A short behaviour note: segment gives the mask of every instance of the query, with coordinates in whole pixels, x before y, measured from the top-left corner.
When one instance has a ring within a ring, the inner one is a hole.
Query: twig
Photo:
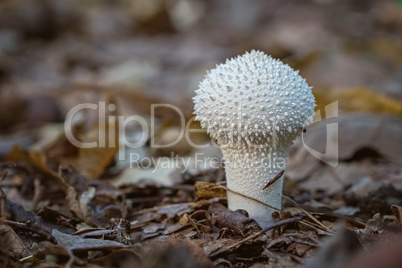
[[[15,226],[24,230],[30,231],[31,232],[33,231],[40,235],[45,237],[49,240],[54,240],[51,234],[43,230],[42,230],[35,226],[32,225],[31,226],[29,221],[26,223],[18,222],[10,220],[1,220],[2,223],[5,223],[11,226]]]
[[[320,243],[318,241],[307,234],[303,232],[299,231],[299,233],[286,233],[282,234],[283,236],[288,237],[297,237],[306,238],[310,239],[313,243],[309,243],[308,245],[318,246]],[[305,241],[302,242],[305,243]],[[301,220],[300,222],[302,222]]]
[[[240,234],[245,237],[261,230],[261,228],[256,221],[243,214],[238,211],[231,211],[229,210],[221,204],[217,203],[214,203],[209,206],[208,211],[211,216],[211,223],[219,227],[228,227],[233,233]]]
[[[355,225],[360,228],[364,228],[366,226],[366,222],[365,222],[361,219],[357,218],[353,218],[349,216],[339,214],[331,212],[315,212],[311,211],[311,215],[323,216],[328,217],[333,217],[333,218],[345,220],[350,223]]]
[[[6,171],[0,179],[0,183],[1,182],[4,180],[8,173],[8,171]]]
[[[279,179],[281,178],[285,171],[286,170],[282,170],[281,172],[277,174],[274,178],[271,179],[268,183],[262,190],[264,190],[269,187],[275,182]]]
[[[41,198],[42,198],[43,194],[44,187],[42,186],[41,185],[40,180],[39,178],[35,178],[34,183],[34,196],[31,205],[30,211],[34,211],[36,210]]]
[[[245,198],[247,198],[254,201],[259,203],[263,205],[271,208],[277,211],[281,211],[280,209],[276,208],[265,203],[261,201],[251,197],[245,195],[238,192],[232,190],[225,186],[218,186],[217,184],[217,187],[221,187],[226,190],[230,192],[241,196]]]
[[[5,220],[6,218],[5,205],[5,201],[6,195],[1,187],[0,188],[0,211],[1,213],[0,220]],[[8,171],[6,171],[1,178],[0,181],[1,183],[4,180],[8,173]]]
[[[256,233],[252,235],[251,235],[244,239],[237,242],[222,250],[212,254],[208,257],[212,257],[227,251],[241,245],[242,244],[263,234],[264,234],[268,231],[275,228],[286,224],[300,221],[304,219],[306,215],[302,215],[302,216],[291,218],[277,222],[268,227],[267,227]]]
[[[299,231],[300,233],[312,241],[317,245],[320,245],[320,242],[314,238],[312,237],[308,234],[304,232],[300,231]]]
[[[290,198],[286,196],[283,196],[290,201],[295,205],[307,216],[322,228],[327,232],[334,234],[334,232],[330,229],[327,227],[313,216],[299,205],[299,204]]]
[[[321,227],[314,223],[309,221],[302,220],[302,221],[299,222],[299,223],[308,227],[309,228],[311,228],[317,231],[317,230],[322,232],[326,235],[332,236],[334,234],[332,233],[326,232],[326,231],[321,229]]]

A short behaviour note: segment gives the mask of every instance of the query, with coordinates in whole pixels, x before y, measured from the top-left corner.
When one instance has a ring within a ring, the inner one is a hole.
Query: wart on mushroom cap
[[[209,71],[205,77],[200,83],[194,98],[196,119],[201,122],[201,126],[220,144],[225,161],[227,184],[229,189],[258,200],[280,210],[282,193],[283,176],[266,189],[262,190],[270,181],[285,168],[287,154],[289,146],[300,133],[303,127],[309,123],[314,112],[315,102],[311,89],[300,75],[289,66],[259,51],[252,50],[251,52],[231,59]],[[272,214],[275,210],[253,200],[228,191],[228,202],[230,210],[243,209],[247,210],[251,218],[255,219],[263,228],[272,223]]]

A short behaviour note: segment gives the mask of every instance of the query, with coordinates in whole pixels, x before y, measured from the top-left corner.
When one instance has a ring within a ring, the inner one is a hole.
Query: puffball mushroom
[[[268,227],[273,222],[272,213],[277,210],[281,210],[283,177],[289,147],[305,126],[310,123],[314,112],[315,102],[311,89],[303,78],[289,66],[259,51],[252,50],[251,52],[231,59],[209,71],[199,85],[194,98],[196,118],[207,131],[211,137],[215,139],[221,148],[225,165],[227,185],[229,190],[227,194],[229,210],[244,209],[249,213],[249,217],[257,221],[262,228]]]

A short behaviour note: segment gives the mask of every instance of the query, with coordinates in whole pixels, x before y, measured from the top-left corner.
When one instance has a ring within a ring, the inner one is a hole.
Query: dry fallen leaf
[[[87,238],[85,239],[78,236],[70,235],[60,232],[55,229],[51,232],[59,245],[65,248],[69,251],[78,251],[101,250],[109,251],[114,249],[118,249],[126,246],[123,244],[113,241],[99,239],[95,239]]]
[[[338,151],[338,161],[350,160],[359,150],[366,149],[371,150],[385,158],[396,163],[401,163],[402,155],[402,147],[394,144],[402,144],[402,118],[392,115],[370,114],[349,114],[317,122],[307,127],[307,132],[297,139],[291,149],[289,155],[285,175],[292,180],[299,180],[309,176],[320,166],[320,160],[314,157],[311,153],[306,150],[306,146],[325,155],[327,143],[333,143]],[[338,144],[334,143],[337,139],[329,139],[327,142],[327,132],[329,124],[337,124],[338,132]]]
[[[401,206],[393,205],[391,206],[392,210],[392,211],[396,218],[396,221],[401,224],[402,224],[402,208]]]
[[[42,172],[51,176],[61,181],[62,181],[58,174],[47,166],[47,160],[46,156],[37,152],[23,152],[17,144],[16,146],[14,146],[12,150],[7,156],[7,161],[12,161],[16,162],[20,161],[25,162],[32,164],[35,168]]]
[[[216,197],[219,197],[226,198],[226,193],[225,189],[216,185],[217,184],[201,181],[196,181],[194,185],[195,191],[195,195],[200,199],[208,199]]]
[[[74,212],[77,216],[79,218],[89,224],[93,226],[97,226],[93,219],[93,211],[90,204],[95,195],[95,188],[93,187],[89,187],[87,191],[83,192],[79,197],[78,194],[74,188],[70,186],[67,190],[67,194],[66,198],[69,202],[70,210]]]
[[[102,175],[104,171],[110,164],[113,160],[119,148],[118,146],[119,142],[118,138],[119,134],[118,130],[119,128],[117,121],[112,124],[106,124],[104,127],[105,133],[109,133],[110,129],[114,129],[114,145],[108,145],[104,147],[86,148],[79,148],[78,157],[73,163],[81,173],[85,176],[89,178],[98,178]],[[108,135],[104,135],[107,142],[109,140]],[[98,126],[96,126],[96,131]]]
[[[323,90],[315,90],[314,93],[318,109],[323,109],[327,105],[333,102],[337,101],[339,105],[339,109],[342,111],[354,112],[381,113],[392,114],[402,116],[402,104],[394,99],[385,95],[364,87],[356,87],[354,88],[346,88],[338,89],[338,88]]]
[[[9,254],[18,259],[26,257],[30,255],[28,251],[26,250],[23,242],[10,226],[4,224],[0,224],[0,240],[3,245],[7,245]]]

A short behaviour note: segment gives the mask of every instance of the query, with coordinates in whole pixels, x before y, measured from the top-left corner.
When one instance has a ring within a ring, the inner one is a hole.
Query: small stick
[[[34,196],[31,205],[30,211],[34,211],[36,210],[41,198],[42,198],[43,194],[44,188],[40,183],[40,179],[39,178],[35,178],[34,183]]]
[[[264,190],[269,187],[280,178],[281,178],[285,171],[286,170],[282,170],[281,172],[277,174],[274,178],[271,179],[268,183],[262,190]]]
[[[308,212],[304,209],[296,202],[290,198],[286,196],[284,196],[285,198],[289,200],[294,204],[306,215],[317,224],[327,232],[334,234],[334,232],[323,224]]]
[[[8,171],[6,171],[0,179],[0,182],[2,182],[6,177],[8,173]]]
[[[6,219],[5,202],[6,195],[1,187],[0,188],[0,210],[1,214],[0,219],[2,221]],[[0,181],[1,182],[5,179],[8,173],[8,171],[6,171],[1,178]]]
[[[4,219],[0,221],[3,223],[5,223],[9,225],[18,227],[24,230],[32,232],[33,231],[45,237],[49,240],[53,241],[54,239],[52,235],[45,231],[38,228],[38,227],[30,225],[30,223],[29,221],[25,223],[13,221]]]
[[[217,184],[217,187],[221,187],[228,191],[241,196],[249,199],[259,203],[263,205],[271,208],[278,211],[282,211],[280,209],[276,208],[265,203],[261,201],[251,197],[245,195],[238,192],[232,190],[224,186],[218,186]]]
[[[238,246],[239,246],[245,242],[246,242],[259,236],[266,233],[268,231],[277,227],[290,223],[297,222],[305,218],[305,215],[302,215],[302,216],[291,218],[284,220],[278,222],[271,225],[272,226],[267,227],[256,233],[252,235],[248,236],[248,237],[233,244],[221,251],[210,255],[209,257],[212,257],[227,251]]]
[[[217,203],[214,203],[209,206],[208,211],[211,216],[211,223],[219,227],[227,227],[234,233],[240,234],[245,237],[261,230],[261,228],[255,220],[251,219],[247,216],[237,211],[231,211],[229,210],[221,204]]]
[[[317,231],[318,230],[322,232],[326,235],[332,236],[333,234],[334,233],[330,233],[324,230],[323,231],[320,225],[319,227],[319,225],[315,223],[310,221],[303,220],[299,222],[299,223],[308,227],[308,228],[312,228]]]

